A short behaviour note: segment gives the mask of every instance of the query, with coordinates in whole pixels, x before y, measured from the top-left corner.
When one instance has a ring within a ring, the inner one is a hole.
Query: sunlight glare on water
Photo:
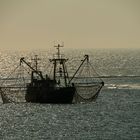
[[[96,139],[118,139],[116,140],[125,139],[130,140],[134,139],[136,140],[140,139],[140,78],[136,78],[110,79],[103,79],[105,83],[105,87],[103,88],[96,102],[81,104],[62,105],[44,104],[17,103],[3,104],[1,100],[0,111],[0,139],[8,140],[15,139],[32,139],[36,140],[41,139]],[[84,52],[89,54],[91,63],[94,64],[96,71],[101,75],[140,75],[140,62],[140,50],[127,50],[123,52],[119,50],[82,50],[77,53],[71,50],[65,52],[69,58],[70,62],[68,63],[70,71],[75,70],[75,68],[79,62],[75,58],[81,61]],[[41,69],[46,72],[47,67],[44,63],[48,63],[48,52],[32,52],[24,53],[26,52],[14,53],[10,52],[6,51],[7,52],[1,52],[0,67],[1,74],[0,77],[1,79],[7,76],[14,67],[19,64],[19,58],[25,56],[30,58],[37,54],[41,56],[40,65]]]

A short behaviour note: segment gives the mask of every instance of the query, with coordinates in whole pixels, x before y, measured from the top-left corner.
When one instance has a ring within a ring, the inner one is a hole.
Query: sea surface
[[[100,76],[122,76],[120,77],[110,77],[101,79],[106,83],[104,87],[97,98],[96,102],[87,103],[62,105],[52,104],[42,104],[20,103],[15,103],[3,104],[0,98],[0,140],[44,140],[48,139],[81,140],[91,140],[95,139],[100,140],[104,139],[109,140],[140,140],[140,71],[140,49],[108,49],[104,50],[98,49],[84,49],[80,50],[76,49],[66,49],[63,53],[69,58],[68,67],[70,71],[75,70],[79,63],[83,58],[83,54],[89,54],[90,60],[96,71]],[[22,57],[28,58],[32,58],[36,55],[40,56],[39,68],[45,72],[47,72],[48,64],[48,60],[55,51],[49,50],[19,51],[8,51],[0,50],[0,78],[1,80],[9,76],[14,69],[19,65],[19,59]]]

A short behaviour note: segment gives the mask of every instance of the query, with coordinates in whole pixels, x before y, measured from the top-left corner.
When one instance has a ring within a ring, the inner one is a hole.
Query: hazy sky
[[[40,48],[50,48],[54,45],[53,41],[60,42],[64,41],[65,47],[80,48],[94,48],[105,47],[103,48],[111,47],[118,48],[122,47],[129,48],[140,48],[140,0],[0,0],[0,48],[23,49],[23,48],[27,49],[29,48],[33,49]]]

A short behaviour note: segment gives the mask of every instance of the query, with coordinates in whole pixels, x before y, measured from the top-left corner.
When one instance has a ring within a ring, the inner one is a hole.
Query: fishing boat
[[[24,57],[23,56],[20,60],[20,66],[22,65],[26,65],[31,71],[30,83],[26,83],[26,87],[12,86],[10,84],[6,84],[9,86],[4,86],[2,85],[0,89],[1,95],[4,103],[11,101],[12,100],[7,98],[9,97],[6,97],[6,92],[8,88],[11,89],[7,91],[9,91],[17,88],[18,89],[24,88],[25,94],[25,100],[26,102],[37,103],[43,103],[64,104],[68,104],[86,101],[91,101],[96,100],[100,91],[104,85],[104,83],[99,77],[97,82],[97,77],[95,77],[85,76],[85,72],[82,68],[85,64],[85,63],[89,65],[89,56],[85,54],[84,58],[71,77],[69,75],[66,64],[68,60],[65,56],[61,54],[60,49],[62,47],[59,43],[58,45],[54,47],[57,49],[57,53],[52,56],[54,57],[48,60],[52,64],[53,68],[52,72],[52,76],[51,76],[47,74],[44,76],[42,70],[41,72],[38,68],[38,61],[37,54],[34,60],[35,62],[35,67],[33,67],[30,63],[26,61]],[[89,66],[86,65],[86,69],[88,68],[89,71]],[[77,73],[82,73],[80,77]],[[14,90],[15,93],[18,90]],[[86,93],[91,92],[88,94]]]

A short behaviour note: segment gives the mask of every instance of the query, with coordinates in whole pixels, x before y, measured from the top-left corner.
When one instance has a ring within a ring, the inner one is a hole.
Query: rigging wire
[[[8,75],[7,80],[10,76],[11,78],[11,75],[21,66],[19,65]],[[3,85],[5,81],[4,81],[0,84]]]
[[[13,97],[15,97],[14,95],[15,95],[19,92],[21,92],[26,91],[22,89],[25,88],[25,79],[24,75],[22,77],[22,73],[23,75],[24,73],[25,72],[21,71],[21,66],[22,65],[19,65],[8,75],[7,79],[8,79],[15,80],[13,85],[13,83],[6,83],[7,81],[5,78],[5,81],[2,82],[0,88],[0,93],[4,104],[5,103],[18,103],[18,101],[16,100],[14,99],[13,101]],[[13,78],[8,78],[11,77],[13,75],[17,77]],[[9,92],[12,96],[12,100],[11,97],[9,97]],[[5,82],[6,85],[4,86],[3,86]],[[21,82],[23,84],[21,87]],[[22,82],[20,81],[18,80],[22,80]],[[16,99],[17,99],[18,95],[17,97],[16,95]],[[16,75],[13,74],[17,73],[16,74]],[[12,82],[10,81],[8,80],[9,81],[8,82]],[[20,85],[20,86],[16,86],[19,85]],[[18,69],[19,67],[20,69]],[[22,69],[22,70],[25,70],[23,69]],[[8,85],[10,84],[10,86]],[[25,67],[22,67],[23,68]]]

